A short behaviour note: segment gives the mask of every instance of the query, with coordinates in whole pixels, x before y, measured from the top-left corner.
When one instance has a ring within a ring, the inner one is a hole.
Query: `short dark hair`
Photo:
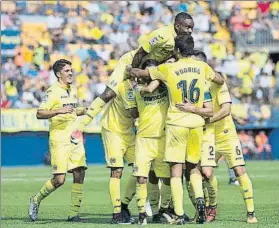
[[[193,53],[194,45],[194,41],[192,36],[190,35],[184,34],[182,35],[178,35],[175,39],[175,48],[178,48],[181,54],[186,57],[192,55]]]
[[[175,17],[175,23],[180,23],[185,20],[188,19],[189,19],[193,20],[192,16],[189,14],[185,12],[182,12],[178,13]]]
[[[160,63],[156,60],[152,59],[148,59],[142,64],[142,68],[144,69],[151,66],[158,66],[159,64]]]
[[[60,72],[61,72],[62,68],[66,65],[71,65],[73,64],[69,61],[65,59],[59,59],[61,60],[57,60],[53,65],[53,70],[56,77],[57,77],[57,73]]]
[[[195,49],[193,53],[193,55],[194,55],[201,59],[202,61],[207,62],[207,57],[205,53],[203,51]]]

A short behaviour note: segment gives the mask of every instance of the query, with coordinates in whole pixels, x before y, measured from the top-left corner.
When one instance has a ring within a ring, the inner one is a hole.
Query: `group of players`
[[[231,99],[225,81],[225,76],[213,70],[206,62],[206,55],[202,52],[194,49],[194,42],[191,35],[194,25],[193,18],[188,14],[183,12],[176,15],[174,25],[165,26],[139,38],[139,47],[123,55],[109,79],[106,89],[100,96],[93,101],[89,108],[79,108],[76,88],[72,84],[73,76],[71,62],[62,59],[55,62],[52,68],[59,81],[48,89],[44,100],[37,111],[37,119],[50,119],[50,136],[49,141],[53,178],[47,181],[36,195],[30,198],[29,216],[33,222],[37,219],[41,201],[64,183],[67,171],[73,173],[71,204],[68,221],[77,222],[83,220],[78,214],[81,205],[86,163],[85,152],[82,137],[82,131],[102,109],[106,108],[101,122],[102,128],[101,133],[104,147],[107,166],[110,170],[109,191],[113,208],[112,224],[130,224],[135,222],[131,216],[128,206],[135,194],[139,213],[138,224],[147,225],[146,203],[147,197],[151,205],[153,216],[152,221],[158,223],[165,219],[170,223],[180,225],[190,221],[183,208],[183,181],[184,175],[189,196],[196,209],[195,222],[200,223],[215,221],[217,202],[217,180],[213,171],[220,157],[224,156],[235,173],[240,185],[247,211],[247,223],[257,223],[254,211],[252,184],[246,172],[242,151],[231,114]],[[120,194],[120,183],[125,161],[134,168],[130,176],[122,200]],[[160,179],[161,189],[157,186]]]

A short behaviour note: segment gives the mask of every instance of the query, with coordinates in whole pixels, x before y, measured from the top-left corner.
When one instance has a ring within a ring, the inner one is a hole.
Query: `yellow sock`
[[[170,204],[171,196],[171,189],[170,185],[163,184],[165,183],[163,182],[162,181],[161,192],[161,208],[168,208]]]
[[[209,205],[212,206],[216,206],[217,204],[217,194],[218,192],[217,179],[215,175],[213,175],[208,181],[204,181],[204,184],[208,191],[209,199]]]
[[[145,205],[147,197],[147,184],[141,184],[137,183],[136,186],[136,191],[137,205],[139,213],[145,213]]]
[[[34,200],[36,203],[40,204],[40,202],[56,189],[53,185],[51,181],[52,180],[48,180],[42,187],[39,192],[35,195]]]
[[[153,184],[149,182],[148,183],[147,187],[148,191],[148,197],[150,205],[152,210],[152,214],[158,214],[159,210],[160,191],[159,186],[158,184]]]
[[[188,193],[188,195],[194,207],[195,207],[196,203],[193,190],[190,182],[191,181],[187,181],[186,179],[186,186]]]
[[[253,192],[253,189],[251,181],[247,174],[248,173],[246,173],[239,177],[237,177],[237,178],[240,184],[241,191],[246,205],[247,211],[248,212],[254,212]]]
[[[128,182],[127,181],[126,187],[123,198],[122,199],[122,203],[129,205],[128,204],[130,203],[134,196],[136,192],[136,189],[137,177],[136,177],[132,175],[130,175]]]
[[[93,119],[103,108],[106,103],[99,97],[97,97],[91,104],[89,107],[88,111],[87,111],[85,116],[81,120],[79,129],[83,131],[83,130]]]
[[[180,177],[171,177],[171,188],[172,198],[174,206],[174,210],[176,214],[176,215],[181,216],[184,214],[183,203],[183,193],[182,178]]]
[[[210,206],[209,205],[209,195],[208,190],[205,183],[205,179],[203,182],[203,190],[205,202],[206,207]]]
[[[200,198],[204,198],[203,191],[202,182],[202,178],[201,174],[195,173],[191,174],[190,175],[190,181],[194,192],[195,198],[195,199]]]
[[[71,204],[69,217],[72,217],[77,216],[81,205],[83,193],[83,184],[77,183],[73,183],[72,187],[71,198]]]
[[[109,189],[111,200],[113,207],[113,213],[120,213],[121,211],[121,207],[120,190],[120,179],[118,178],[112,178],[111,176],[109,184]]]

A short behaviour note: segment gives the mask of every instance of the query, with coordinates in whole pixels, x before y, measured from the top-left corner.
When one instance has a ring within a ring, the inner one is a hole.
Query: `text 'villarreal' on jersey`
[[[74,109],[73,113],[69,114],[60,114],[53,117],[49,119],[50,126],[49,131],[50,129],[50,138],[59,140],[59,138],[68,137],[72,133],[72,129],[74,129],[74,125],[76,118],[77,120],[76,110],[78,103],[77,93],[77,89],[72,85],[66,87],[57,82],[47,90],[44,99],[40,105],[38,109],[47,110],[57,110],[65,106],[71,105]],[[61,134],[62,130],[65,134]]]
[[[140,95],[139,86],[135,90],[135,100],[138,110],[139,114],[139,118],[137,131],[137,135],[141,137],[161,137],[164,133],[165,123],[169,104],[166,85],[162,84],[152,93],[148,94]]]

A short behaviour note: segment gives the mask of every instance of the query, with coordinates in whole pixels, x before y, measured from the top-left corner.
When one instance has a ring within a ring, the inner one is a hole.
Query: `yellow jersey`
[[[210,89],[211,89],[212,98],[214,110],[214,113],[218,112],[221,108],[221,105],[225,103],[232,103],[231,98],[226,83],[222,84],[221,86],[214,83],[211,83]],[[231,115],[228,116],[216,122],[215,123],[215,133],[216,137],[224,135],[237,136],[235,125],[233,121],[233,119]]]
[[[149,54],[143,58],[142,63],[146,60],[149,59],[154,59],[158,61],[160,63],[164,61],[173,55],[174,45],[175,47],[175,42],[174,40],[177,35],[173,25],[165,26],[161,28],[154,30],[151,32],[147,34],[141,35],[138,41],[139,45]]]
[[[104,115],[103,115],[101,123],[102,127],[114,133],[125,134],[129,134],[133,133],[134,120],[129,110],[127,110],[134,107],[131,104],[131,102],[134,103],[134,94],[133,89],[130,85],[128,80],[124,80],[126,81],[121,82],[118,87],[119,92],[117,96],[113,99],[105,111]]]
[[[71,85],[68,87],[64,86],[58,82],[57,82],[47,90],[44,98],[38,109],[41,110],[56,110],[61,108],[65,106],[71,105],[74,109],[73,113],[67,114],[60,114],[53,117],[49,119],[50,126],[49,127],[50,135],[50,139],[59,141],[62,140],[69,140],[69,136],[71,135],[72,131],[75,127],[75,121],[77,118],[76,110],[78,103],[77,90],[75,86]]]
[[[172,125],[180,126],[190,128],[202,127],[205,123],[203,118],[199,115],[191,113],[181,111],[174,106],[178,103],[183,103],[186,98],[193,104],[197,107],[203,107],[203,102],[211,100],[211,96],[209,90],[208,92],[208,87],[205,83],[206,80],[212,81],[215,77],[215,73],[211,67],[207,64],[203,62],[195,60],[191,58],[183,58],[174,63],[170,63],[162,64],[157,67],[152,67],[148,68],[150,76],[153,80],[158,79],[164,82],[167,86],[170,105],[169,106],[166,123]]]
[[[166,85],[162,84],[151,94],[144,94],[142,97],[139,90],[140,86],[138,85],[135,89],[135,103],[138,109],[139,115],[137,131],[137,135],[141,137],[147,137],[151,138],[156,137],[161,137],[164,133],[165,123],[169,104]]]

